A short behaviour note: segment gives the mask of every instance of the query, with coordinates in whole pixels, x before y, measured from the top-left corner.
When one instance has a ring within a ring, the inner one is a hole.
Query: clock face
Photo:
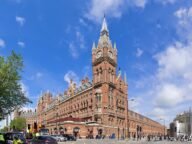
[[[113,54],[110,50],[108,53],[108,55],[112,60],[113,58]]]
[[[100,50],[98,53],[97,51],[96,58],[98,58],[102,56],[102,52]]]

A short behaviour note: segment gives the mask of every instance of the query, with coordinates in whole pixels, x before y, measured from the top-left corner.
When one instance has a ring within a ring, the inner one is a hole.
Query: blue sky
[[[0,55],[7,56],[13,50],[23,55],[25,68],[22,74],[22,85],[27,95],[34,103],[31,107],[35,106],[40,93],[48,90],[56,94],[65,90],[71,77],[76,81],[80,81],[82,77],[89,76],[91,79],[91,50],[93,42],[98,42],[99,34],[104,13],[105,13],[112,42],[116,42],[118,51],[118,65],[122,71],[126,72],[129,84],[129,88],[128,93],[130,98],[135,98],[135,102],[130,102],[130,108],[152,118],[157,121],[161,118],[166,119],[166,123],[170,122],[177,114],[187,109],[191,106],[192,98],[191,94],[192,90],[192,46],[191,42],[192,38],[192,0],[93,0],[80,0],[76,1],[56,0],[58,1],[48,0],[0,0]]]

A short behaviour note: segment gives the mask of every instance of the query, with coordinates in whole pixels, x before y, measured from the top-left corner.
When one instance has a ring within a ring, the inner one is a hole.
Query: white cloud
[[[27,86],[22,82],[20,82],[21,87],[22,91],[25,95],[27,97],[29,97],[29,90]]]
[[[0,48],[6,47],[5,46],[5,41],[4,40],[0,38]]]
[[[191,58],[192,51],[192,47],[187,45],[187,46],[181,44],[181,43],[177,43],[174,45],[169,46],[166,50],[156,55],[155,57],[158,62],[159,67],[158,72],[158,77],[161,78],[167,79],[168,78],[179,77],[183,78],[191,73],[192,69],[192,56]]]
[[[88,8],[84,16],[93,21],[100,22],[103,17],[105,13],[107,16],[108,17],[118,18],[122,16],[122,15],[128,8],[133,7],[141,8],[145,8],[146,4],[150,2],[150,0],[102,0],[102,2],[99,0],[91,0],[88,5]],[[152,0],[154,1],[165,5],[168,4],[173,4],[177,2],[179,0]]]
[[[147,0],[102,0],[102,2],[99,0],[91,0],[91,3],[89,5],[88,12],[84,15],[91,20],[95,21],[99,21],[103,18],[104,14],[111,17],[117,17],[115,18],[121,17],[122,14],[125,9],[127,9],[128,6],[132,6],[144,8],[147,2]]]
[[[156,94],[156,98],[155,102],[156,106],[163,108],[170,107],[174,107],[181,103],[181,102],[185,100],[184,97],[184,92],[182,88],[180,87],[175,86],[177,85],[171,84],[167,84],[163,83],[163,84],[159,86],[159,88],[155,90]]]
[[[19,47],[20,46],[22,48],[26,47],[25,46],[25,43],[21,41],[17,41],[19,42],[17,43]]]
[[[16,22],[21,26],[23,26],[25,22],[25,18],[20,16],[16,16]]]
[[[81,51],[85,49],[86,48],[85,44],[85,40],[83,35],[79,29],[78,27],[76,28],[75,29],[75,33],[72,34],[74,34],[73,36],[75,37],[74,40],[69,43],[69,51],[73,58],[78,58]]]
[[[146,0],[130,0],[133,4],[133,6],[144,8],[146,4],[148,1]]]
[[[155,56],[158,63],[158,68],[157,73],[156,75],[159,82],[158,88],[153,92],[157,94],[157,102],[158,102],[163,106],[175,106],[179,103],[189,101],[187,100],[192,100],[191,98],[192,86],[191,88],[192,81],[192,77],[191,79],[192,73],[192,56],[191,58],[192,50],[192,45],[185,45],[180,43],[175,45],[170,46],[164,51]]]
[[[121,7],[123,6],[124,1],[122,0],[103,0],[102,2],[99,0],[92,0],[87,14],[86,15],[89,19],[94,20],[101,20],[102,17],[103,19],[104,14],[108,15],[110,12],[110,16],[115,17],[120,17],[122,13],[121,11]]]
[[[178,105],[179,104],[187,102],[192,100],[191,96],[192,88],[192,43],[190,42],[190,38],[192,34],[192,30],[191,28],[192,22],[191,17],[192,19],[192,7],[187,9],[185,8],[180,9],[173,14],[178,18],[178,24],[176,28],[181,31],[178,34],[182,35],[187,33],[186,37],[182,37],[181,40],[183,42],[177,42],[167,47],[164,51],[160,52],[154,56],[158,64],[158,68],[157,71],[156,76],[158,83],[155,87],[154,92],[156,95],[155,101],[157,106],[164,107],[174,107]]]
[[[179,9],[175,14],[178,19],[177,31],[178,30],[180,30],[178,34],[182,35],[187,33],[186,37],[184,37],[180,38],[186,42],[177,42],[167,47],[165,51],[158,53],[155,57],[158,63],[158,68],[156,76],[157,78],[158,84],[156,84],[154,89],[153,91],[155,103],[156,106],[162,108],[166,114],[168,119],[169,119],[169,115],[172,110],[172,115],[174,108],[180,106],[185,105],[185,109],[186,107],[186,103],[192,101],[191,92],[192,94],[192,56],[191,58],[192,50],[192,45],[190,41],[190,37],[189,37],[192,33],[192,32],[189,25],[191,25],[192,21],[189,21],[188,16],[190,16],[190,10],[183,9]],[[174,115],[175,115],[179,112],[178,111],[174,111]],[[169,110],[165,109],[169,106]],[[182,31],[184,27],[185,31]],[[187,18],[183,18],[187,16]]]
[[[136,57],[138,57],[142,56],[143,52],[143,50],[139,48],[137,48]]]
[[[192,40],[192,7],[188,7],[190,8],[181,8],[174,13],[178,20],[177,27],[177,31],[179,35],[181,38],[182,39],[186,39],[186,37],[188,41],[191,42]]]
[[[75,82],[78,86],[79,82],[79,77],[78,76],[74,71],[70,70],[64,75],[64,81],[66,81],[69,85],[70,83],[70,82],[72,79],[74,83]]]
[[[156,1],[165,5],[168,4],[173,4],[177,2],[178,1],[180,0],[156,0]]]
[[[157,119],[156,120],[161,118],[165,118],[165,110],[161,108],[157,107],[153,109],[152,110],[148,115],[151,117],[153,117],[153,119]]]
[[[69,45],[69,50],[73,58],[78,58],[79,56],[78,50],[77,49],[74,43],[72,41]]]
[[[81,33],[80,31],[76,31],[76,37],[78,44],[79,42],[80,48],[84,49],[82,48],[85,48],[84,42],[85,43],[84,37]]]
[[[169,120],[173,119],[177,112],[186,109],[187,105],[185,104],[192,101],[191,92],[192,94],[192,57],[190,57],[192,48],[192,45],[186,45],[178,42],[169,46],[163,51],[158,53],[154,57],[157,63],[156,73],[147,77],[146,76],[142,79],[139,80],[139,88],[136,84],[135,86],[138,92],[138,88],[142,92],[138,95],[144,97],[142,98],[150,101],[143,101],[141,105],[148,105],[151,107],[153,114],[148,115],[154,118],[158,116],[158,114],[155,117],[155,113],[154,109],[161,110],[161,114],[159,114]],[[137,105],[136,108],[140,107],[140,105]],[[173,111],[177,107],[177,111]],[[147,108],[144,110],[142,109],[144,112]]]
[[[176,27],[175,27],[178,32],[179,39],[175,42],[170,44],[162,51],[157,53],[153,58],[157,63],[155,73],[151,76],[145,77],[144,81],[139,80],[142,85],[142,88],[139,87],[138,89],[145,89],[141,93],[147,101],[141,104],[143,105],[150,104],[150,109],[151,113],[150,116],[157,117],[163,117],[170,121],[180,112],[187,109],[190,105],[192,101],[191,92],[192,94],[192,41],[191,43],[192,37],[192,7],[190,8],[182,8],[178,10],[173,14],[177,18]],[[144,112],[143,106],[142,109]]]

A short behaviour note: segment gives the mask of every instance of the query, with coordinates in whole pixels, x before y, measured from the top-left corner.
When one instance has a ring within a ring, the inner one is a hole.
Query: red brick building
[[[117,76],[117,51],[116,44],[112,44],[109,36],[109,32],[105,18],[104,18],[100,34],[99,40],[97,45],[93,44],[92,51],[92,74],[93,80],[89,80],[88,78],[83,79],[79,88],[71,79],[71,83],[68,89],[63,93],[55,97],[49,92],[43,94],[40,98],[38,102],[37,109],[35,112],[20,112],[20,116],[24,116],[27,120],[27,124],[29,124],[31,129],[35,128],[34,127],[34,122],[37,127],[44,127],[49,129],[49,133],[68,133],[83,137],[90,136],[102,135],[109,136],[113,134],[117,137],[125,137],[137,135],[159,134],[163,134],[164,127],[158,123],[132,111],[128,112],[128,85],[126,80],[126,76],[122,79],[120,72]],[[131,114],[133,113],[137,116],[143,119],[138,119]],[[138,132],[138,126],[140,127]]]

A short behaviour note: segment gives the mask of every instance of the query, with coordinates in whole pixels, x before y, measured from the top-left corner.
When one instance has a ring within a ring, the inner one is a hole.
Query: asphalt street
[[[108,139],[104,140],[85,140],[87,139],[83,140],[84,139],[80,140],[79,140],[71,142],[59,142],[59,144],[192,144],[192,142],[188,142],[172,141],[149,141],[151,142],[143,141],[129,141],[123,140],[125,141],[119,140],[106,140]]]

